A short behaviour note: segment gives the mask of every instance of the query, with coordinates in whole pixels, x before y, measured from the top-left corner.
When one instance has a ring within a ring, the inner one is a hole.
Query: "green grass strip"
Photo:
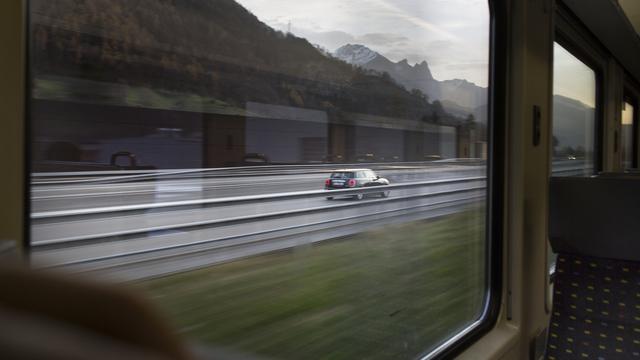
[[[201,342],[270,357],[293,359],[413,358],[435,346],[479,317],[484,294],[485,264],[484,210],[478,209],[437,219],[390,226],[345,238],[263,255],[145,282],[139,284],[189,337]]]

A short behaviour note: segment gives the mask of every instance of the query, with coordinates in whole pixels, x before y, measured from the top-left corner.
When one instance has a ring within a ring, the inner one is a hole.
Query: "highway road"
[[[212,198],[230,197],[242,195],[251,195],[297,191],[306,191],[320,189],[331,170],[327,169],[306,170],[295,173],[272,175],[222,176],[218,173],[211,177],[208,173],[192,174],[184,179],[164,179],[163,176],[147,177],[137,181],[124,182],[111,180],[103,181],[93,178],[76,182],[56,184],[34,184],[32,188],[32,212],[39,212],[146,203]],[[444,165],[442,166],[385,166],[383,170],[378,170],[379,175],[387,178],[393,183],[399,183],[429,179],[433,180],[457,177],[477,176],[485,171],[483,166],[465,166]]]
[[[417,220],[452,213],[466,208],[482,206],[485,195],[485,167],[481,165],[447,165],[421,166],[387,166],[377,172],[391,181],[391,197],[385,199],[373,194],[360,202],[346,197],[327,201],[323,186],[330,169],[290,171],[280,174],[269,170],[266,175],[252,174],[227,176],[191,173],[184,176],[155,176],[127,179],[76,178],[59,181],[34,179],[32,190],[32,263],[38,267],[61,267],[72,272],[94,272],[121,280],[133,280],[166,274],[313,242],[321,241],[373,229],[386,224]]]

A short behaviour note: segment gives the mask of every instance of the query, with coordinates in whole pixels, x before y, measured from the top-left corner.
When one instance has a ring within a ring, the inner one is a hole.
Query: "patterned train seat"
[[[591,359],[597,360],[640,359],[640,180],[622,176],[618,177],[575,178],[552,178],[550,185],[549,237],[553,249],[558,254],[554,284],[553,309],[548,333],[546,357],[550,360]]]
[[[640,263],[562,254],[557,259],[553,312],[549,329],[547,358],[551,360],[558,359],[640,359]]]

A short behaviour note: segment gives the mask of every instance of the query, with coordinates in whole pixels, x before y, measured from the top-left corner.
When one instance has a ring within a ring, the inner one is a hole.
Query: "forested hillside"
[[[273,30],[233,0],[36,0],[31,3],[35,14],[32,32],[34,52],[45,52],[46,56],[34,57],[33,71],[36,77],[52,75],[108,82],[195,94],[243,109],[248,101],[299,107],[365,113],[399,118],[455,124],[460,120],[448,114],[439,106],[434,106],[419,92],[409,92],[385,74],[373,74],[326,55],[304,39]]]

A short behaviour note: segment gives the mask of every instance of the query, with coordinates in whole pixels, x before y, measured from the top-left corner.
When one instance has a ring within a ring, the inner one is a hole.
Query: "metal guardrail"
[[[101,207],[95,208],[51,211],[34,213],[31,214],[31,220],[37,220],[64,217],[93,215],[111,213],[117,213],[165,208],[188,207],[206,205],[215,205],[233,203],[281,200],[286,200],[299,198],[320,197],[332,196],[332,197],[353,195],[361,193],[365,194],[378,193],[383,189],[388,190],[412,188],[434,185],[439,185],[461,183],[482,180],[486,180],[486,176],[470,177],[451,179],[446,179],[404,183],[387,185],[380,187],[364,187],[347,189],[331,190],[317,190],[243,196],[220,198],[175,201],[143,204]]]
[[[453,204],[468,203],[484,199],[485,195],[471,196],[464,199],[447,200],[396,209],[341,218],[285,227],[283,228],[253,232],[244,234],[209,240],[202,240],[185,244],[172,245],[110,255],[66,262],[52,267],[58,267],[83,264],[99,261],[153,253],[171,250],[192,248],[201,245],[216,243],[220,243],[237,238],[246,238],[292,230],[328,225],[340,222],[357,220],[361,221],[365,218],[373,216],[386,215],[391,215],[394,213],[400,213],[412,210],[417,211],[420,209],[437,207],[442,206],[450,206]],[[125,265],[131,265],[137,263],[142,263],[171,258],[177,255],[170,255],[166,256],[159,256],[149,259],[127,261]],[[199,253],[201,249],[179,252],[180,256]],[[252,243],[261,243],[272,239],[257,240],[244,242],[242,245],[248,245]],[[121,264],[107,267],[118,267],[123,265]]]
[[[346,208],[362,207],[371,206],[383,202],[395,202],[419,199],[445,195],[470,192],[478,190],[484,190],[486,186],[480,186],[470,188],[440,191],[429,193],[379,199],[341,204],[336,204],[302,209],[290,210],[244,216],[184,223],[150,227],[147,228],[143,227],[130,230],[115,231],[107,233],[76,236],[35,242],[33,246],[44,246],[100,239],[129,236],[162,231],[212,226],[212,227],[225,225],[233,223],[243,223],[291,216],[295,216],[332,210],[338,210]]]
[[[103,171],[69,172],[35,173],[31,175],[32,185],[56,185],[86,183],[106,183],[143,180],[161,177],[168,178],[179,176],[183,179],[185,175],[194,175],[211,177],[260,176],[283,175],[293,172],[298,173],[305,169],[307,174],[311,170],[322,173],[341,168],[371,168],[375,169],[394,168],[401,166],[417,166],[428,167],[448,165],[484,165],[486,161],[479,159],[453,159],[448,160],[413,162],[390,162],[368,163],[332,163],[310,164],[274,165],[246,166],[219,168],[205,168],[170,170],[137,170]]]
[[[45,239],[32,242],[33,253],[46,261],[47,253],[75,249],[72,255],[60,257],[52,264],[44,264],[43,267],[68,267],[77,271],[107,271],[126,272],[128,278],[139,278],[192,269],[195,265],[191,262],[212,264],[224,257],[225,261],[269,251],[291,247],[292,239],[313,234],[314,242],[362,231],[371,225],[378,225],[398,221],[410,221],[454,212],[470,203],[480,201],[486,197],[485,176],[424,181],[376,187],[369,187],[335,190],[319,190],[208,199],[204,199],[60,211],[53,211],[31,214],[34,226],[75,221],[87,221],[87,227],[94,221],[100,221],[110,215],[140,211],[164,209],[177,214],[198,206],[250,204],[266,201],[279,201],[302,198],[347,196],[362,193],[377,193],[385,191],[459,184],[471,184],[450,189],[437,188],[425,193],[407,194],[383,198],[315,206],[199,221],[194,220],[171,224],[126,229],[74,236],[61,235],[57,238]],[[165,233],[176,238],[164,243],[153,241],[148,235]],[[193,241],[180,235],[191,231],[203,231],[204,238]],[[262,223],[270,225],[258,230],[244,231],[243,224]],[[113,251],[107,250],[94,251],[92,246],[114,243]],[[211,260],[202,260],[202,250],[212,255]],[[236,230],[220,232],[216,230],[228,226]],[[284,221],[280,227],[279,219],[298,219],[305,221]],[[356,208],[366,209],[344,213],[340,211]],[[164,266],[162,261],[170,261],[172,266]]]

